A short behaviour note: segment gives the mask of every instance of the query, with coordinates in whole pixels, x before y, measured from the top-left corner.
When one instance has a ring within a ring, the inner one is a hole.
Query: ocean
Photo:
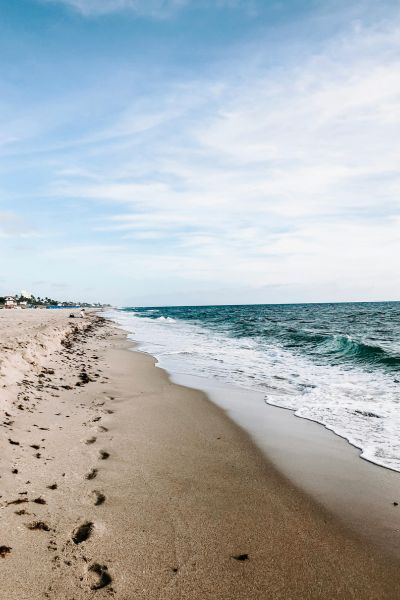
[[[141,349],[157,357],[161,367],[167,359],[169,369],[179,373],[200,376],[263,393],[264,402],[294,411],[297,416],[319,422],[360,449],[362,458],[400,472],[400,302],[377,303],[210,306],[127,308],[111,311],[108,315],[130,333]]]

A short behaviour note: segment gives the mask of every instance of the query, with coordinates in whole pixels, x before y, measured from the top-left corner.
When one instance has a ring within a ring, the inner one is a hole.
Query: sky
[[[24,289],[38,295],[128,305],[161,305],[400,300],[400,1],[284,0],[0,0],[0,295]]]

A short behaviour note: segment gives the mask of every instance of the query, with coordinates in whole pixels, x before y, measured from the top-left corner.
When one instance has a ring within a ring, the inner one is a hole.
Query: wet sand
[[[63,311],[53,314],[42,311],[0,311],[2,389],[1,396],[0,584],[3,598],[15,600],[106,598],[168,600],[338,599],[393,600],[400,596],[399,563],[371,545],[362,542],[305,494],[297,490],[257,449],[248,436],[200,392],[172,383],[150,356],[130,351],[125,335],[92,314],[87,320],[69,319]]]
[[[382,551],[391,554],[400,560],[400,473],[377,465],[360,458],[360,451],[343,438],[315,422],[297,417],[293,411],[266,404],[264,394],[189,375],[174,374],[172,378],[174,382],[204,391],[211,400],[223,408],[230,417],[247,431],[270,462],[293,483],[331,512],[341,521],[369,543],[379,546]],[[163,365],[170,373],[168,361],[163,360]]]

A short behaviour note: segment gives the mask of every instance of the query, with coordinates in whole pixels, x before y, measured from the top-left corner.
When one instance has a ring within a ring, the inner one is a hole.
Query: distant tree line
[[[88,307],[95,306],[105,306],[97,302],[93,304],[88,303],[71,301],[61,301],[48,297],[33,296],[27,297],[21,294],[19,296],[18,294],[13,296],[14,300],[19,304],[22,302],[26,302],[29,306],[33,307],[38,306],[55,306],[59,305],[64,306],[76,306],[76,305]],[[6,301],[6,296],[0,296],[0,305],[4,305]]]
[[[32,296],[30,297],[26,297],[18,294],[13,296],[16,302],[20,303],[22,302],[26,302],[30,305],[34,306],[47,305],[55,305],[59,304],[59,301],[48,297],[44,297],[44,298]],[[6,297],[0,296],[0,304],[5,305]],[[71,303],[65,302],[66,305]]]

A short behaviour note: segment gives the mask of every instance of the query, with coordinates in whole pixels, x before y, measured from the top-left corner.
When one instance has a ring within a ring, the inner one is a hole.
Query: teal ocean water
[[[111,314],[140,344],[141,348],[157,357],[162,362],[165,358],[174,370],[215,379],[242,387],[263,392],[265,402],[291,409],[299,416],[317,421],[344,437],[360,449],[363,457],[378,464],[400,471],[400,303],[345,303],[335,304],[261,305],[231,306],[124,308]]]

